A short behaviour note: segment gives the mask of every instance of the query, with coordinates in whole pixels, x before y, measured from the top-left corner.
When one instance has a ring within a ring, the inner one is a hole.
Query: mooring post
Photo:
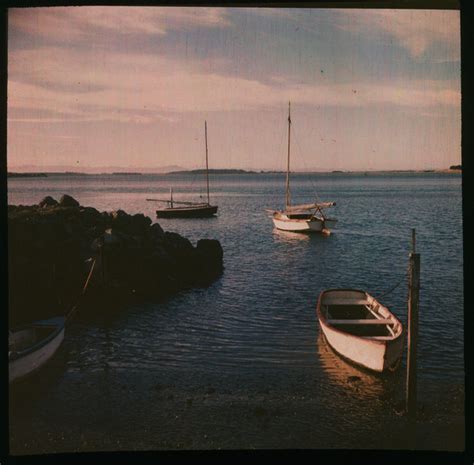
[[[408,304],[408,330],[407,353],[407,367],[406,390],[406,411],[411,419],[416,419],[417,399],[417,350],[418,328],[420,267],[420,255],[415,252],[416,239],[415,234],[415,229],[412,229],[412,251],[409,256],[409,281]]]

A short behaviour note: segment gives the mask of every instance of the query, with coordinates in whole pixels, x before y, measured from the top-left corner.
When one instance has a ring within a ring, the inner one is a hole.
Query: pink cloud
[[[118,7],[96,6],[81,6],[79,7],[58,7],[15,9],[9,9],[9,26],[36,35],[43,37],[67,40],[87,39],[91,33],[91,28],[96,28],[104,30],[112,30],[123,33],[134,33],[164,35],[170,30],[177,29],[184,29],[197,26],[213,28],[229,26],[230,24],[226,17],[226,10],[222,8],[204,8],[160,7]]]
[[[22,51],[12,52],[9,57],[8,105],[10,109],[25,108],[54,111],[82,120],[107,119],[145,123],[160,119],[174,120],[176,113],[202,111],[221,111],[242,110],[277,105],[289,99],[297,103],[327,106],[358,107],[383,104],[416,108],[460,105],[459,82],[436,80],[369,82],[356,82],[349,84],[331,84],[297,85],[276,77],[271,84],[240,77],[226,76],[208,71],[197,63],[177,61],[170,58],[139,55],[108,54],[102,60],[94,50],[84,51],[74,55],[59,49],[42,48],[36,51]]]

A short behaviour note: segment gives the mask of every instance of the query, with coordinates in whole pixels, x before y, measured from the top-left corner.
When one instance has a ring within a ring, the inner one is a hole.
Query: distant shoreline
[[[97,173],[75,172],[66,171],[62,172],[7,172],[7,178],[28,178],[66,176],[133,176],[156,175],[184,175],[205,174],[205,170],[201,169],[189,170],[149,173],[139,172],[109,172]],[[368,175],[399,174],[421,174],[425,173],[448,174],[457,174],[462,173],[462,169],[448,169],[405,170],[386,170],[364,171],[345,171],[341,170],[325,171],[292,171],[292,174],[303,175],[308,174],[341,175],[353,175],[351,174]],[[254,171],[239,169],[211,169],[208,173],[213,174],[245,175],[252,174],[285,174],[285,171],[269,170]]]

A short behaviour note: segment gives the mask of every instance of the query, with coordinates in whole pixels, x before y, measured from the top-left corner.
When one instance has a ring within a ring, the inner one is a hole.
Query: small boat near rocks
[[[9,346],[8,350],[9,366],[9,381],[10,383],[23,378],[39,369],[49,361],[59,348],[64,338],[66,317],[58,316],[50,319],[37,321],[19,328],[9,331]]]
[[[329,289],[321,292],[317,305],[317,315],[321,329],[328,343],[336,353],[356,364],[377,372],[392,371],[397,368],[402,354],[404,338],[404,332],[402,324],[389,309],[381,304],[373,297],[363,290],[351,289]]]
[[[207,198],[207,202],[197,202],[175,201],[173,199],[173,190],[170,189],[170,200],[156,199],[146,199],[147,201],[164,202],[168,204],[165,208],[156,209],[156,214],[158,218],[203,218],[212,217],[216,215],[219,206],[210,204],[209,183],[208,153],[207,134],[207,121],[205,121],[205,136],[206,158],[206,176]]]

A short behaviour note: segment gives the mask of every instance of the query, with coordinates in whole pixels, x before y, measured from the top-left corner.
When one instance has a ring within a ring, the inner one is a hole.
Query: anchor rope
[[[95,268],[96,260],[95,258],[92,262],[92,264],[87,277],[83,286],[81,293],[78,298],[75,304],[71,309],[66,316],[66,320],[70,320],[77,310],[79,304],[82,298],[85,294],[87,290],[92,276]]]
[[[387,291],[380,295],[379,298],[381,298],[389,294],[399,287],[405,279],[408,280],[409,274],[409,265],[405,273],[399,281],[391,288]]]

